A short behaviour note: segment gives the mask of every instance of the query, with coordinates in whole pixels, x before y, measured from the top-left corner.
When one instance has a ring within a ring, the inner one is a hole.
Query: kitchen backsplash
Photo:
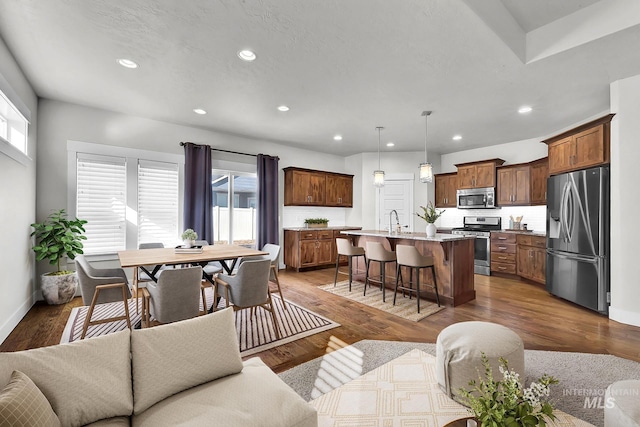
[[[518,216],[522,216],[522,224],[527,224],[527,229],[539,232],[546,232],[546,206],[517,206],[513,207],[505,207],[498,209],[465,209],[447,208],[441,217],[435,224],[440,227],[459,227],[463,226],[463,220],[464,216],[498,216],[502,218],[502,228],[506,230],[509,226],[509,220],[512,215],[514,219]]]
[[[283,208],[282,225],[283,228],[294,227],[304,227],[304,220],[307,218],[325,218],[329,219],[329,226],[345,226],[345,217],[346,219],[345,210],[347,208],[323,207],[309,207],[287,206]]]

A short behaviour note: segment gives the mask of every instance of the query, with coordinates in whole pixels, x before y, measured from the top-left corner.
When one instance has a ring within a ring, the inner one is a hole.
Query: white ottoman
[[[607,389],[605,395],[604,423],[605,427],[636,427],[640,426],[640,380],[626,380],[613,383]]]
[[[500,365],[499,358],[507,359],[509,368],[519,374],[521,381],[525,381],[524,370],[524,347],[521,338],[513,331],[506,327],[494,323],[474,321],[453,324],[441,331],[437,338],[436,347],[436,375],[439,386],[447,395],[455,400],[459,401],[459,388],[470,389],[469,380],[478,380],[479,374],[484,375],[484,369],[482,365],[481,354],[484,353],[488,359],[492,368],[494,377],[498,379],[502,377],[498,369]]]

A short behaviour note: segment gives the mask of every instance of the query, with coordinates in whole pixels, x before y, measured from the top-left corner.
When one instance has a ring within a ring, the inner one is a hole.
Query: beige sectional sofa
[[[241,362],[232,309],[225,310],[185,321],[141,330],[125,331],[71,343],[13,353],[0,353],[0,388],[5,388],[0,396],[0,406],[15,400],[7,390],[18,394],[25,378],[32,381],[31,392],[42,393],[42,405],[49,403],[55,415],[43,414],[39,424],[70,426],[213,426],[294,426],[298,427],[317,426],[317,412],[283,382],[258,357]],[[24,400],[32,406],[23,410],[33,417],[34,394]],[[19,377],[15,370],[27,375]],[[12,415],[21,412],[14,409]]]

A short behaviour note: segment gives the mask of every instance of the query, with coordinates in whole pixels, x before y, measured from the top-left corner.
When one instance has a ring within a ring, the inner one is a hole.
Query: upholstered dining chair
[[[150,314],[159,323],[170,323],[197,317],[200,313],[199,305],[201,292],[202,266],[189,267],[164,270],[157,282],[151,282],[143,290],[144,299],[143,306],[143,314],[145,318],[146,326],[150,326]]]
[[[245,257],[240,259],[240,263],[248,260],[267,259],[271,261],[269,281],[276,285],[276,290],[279,294],[285,310],[287,309],[279,281],[278,273],[279,265],[279,261],[281,249],[281,246],[274,244],[268,244],[264,245],[260,251],[268,252],[268,255],[255,256],[249,257]]]
[[[212,261],[202,266],[203,268],[203,280],[201,281],[201,285],[202,301],[205,314],[208,310],[206,299],[206,288],[212,287],[214,279],[216,274],[223,270],[220,262],[216,261]],[[195,246],[207,246],[209,245],[208,241],[204,240],[195,240]],[[213,304],[215,305],[216,301],[214,300]]]
[[[269,280],[271,268],[271,259],[263,259],[259,260],[246,260],[239,265],[237,274],[233,275],[219,274],[215,280],[216,284],[214,294],[214,300],[217,300],[221,289],[219,288],[224,288],[224,295],[227,307],[231,304],[235,311],[251,308],[261,307],[271,313],[276,338],[279,339],[280,335],[276,317],[275,310],[269,289]]]
[[[78,255],[75,260],[77,275],[82,294],[83,305],[89,306],[83,327],[81,339],[85,337],[89,326],[104,323],[126,320],[129,328],[131,329],[131,325],[128,306],[129,292],[128,281],[125,273],[122,268],[109,268],[105,269],[92,267],[83,255]],[[124,307],[125,315],[116,316],[93,321],[91,320],[96,304],[123,301]]]

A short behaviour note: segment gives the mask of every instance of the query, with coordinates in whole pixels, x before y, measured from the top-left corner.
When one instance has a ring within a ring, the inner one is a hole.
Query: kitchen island
[[[395,251],[396,244],[413,245],[424,255],[433,256],[439,294],[441,303],[456,306],[475,299],[474,278],[474,237],[439,233],[433,238],[427,237],[425,233],[410,233],[390,234],[386,231],[366,230],[344,230],[341,234],[351,236],[355,245],[365,247],[367,241],[376,241],[382,243],[385,249]],[[428,285],[420,294],[428,299],[435,301],[435,293],[432,286],[433,282],[430,269],[421,269],[420,282]],[[396,263],[388,263],[385,269],[386,283],[387,287],[393,289],[395,285],[396,269]],[[372,261],[369,273],[372,278],[380,274],[379,263]],[[406,283],[409,278],[408,269],[403,269],[403,278]],[[364,271],[364,263],[360,260],[361,264],[353,269]],[[364,274],[357,278],[364,282]]]

